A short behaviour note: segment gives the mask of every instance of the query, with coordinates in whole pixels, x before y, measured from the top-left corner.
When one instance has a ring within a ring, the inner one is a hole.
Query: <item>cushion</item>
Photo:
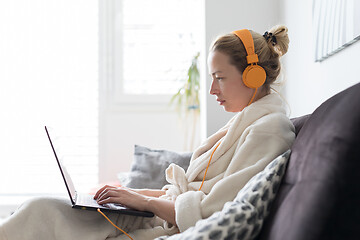
[[[360,219],[360,211],[358,206],[360,202],[360,187],[359,183],[360,159],[360,84],[356,84],[332,97],[319,106],[311,115],[302,128],[293,144],[287,170],[270,213],[259,236],[258,240],[283,240],[287,239],[298,240],[306,239],[310,240],[317,239],[359,239],[360,233],[359,223]]]
[[[248,183],[241,189],[234,200],[225,204],[222,210],[211,215],[209,218],[198,221],[195,226],[188,229],[182,233],[168,237],[161,237],[160,239],[219,239],[252,239],[257,236],[262,226],[263,221],[269,212],[272,201],[275,197],[276,193],[285,170],[287,161],[291,151],[289,149],[266,166],[264,170],[260,172],[250,179]]]
[[[165,150],[157,150],[148,148],[143,146],[135,145],[134,154],[134,159],[131,168],[131,172],[119,173],[118,177],[122,185],[133,188],[137,189],[141,188],[160,189],[165,185],[168,184],[165,178],[165,172],[166,168],[171,164],[169,163],[174,163],[182,167],[186,171],[189,165],[190,160],[192,153],[181,153]]]
[[[292,118],[291,120],[295,128],[295,132],[296,136],[297,136],[301,129],[307,121],[311,115],[309,113],[308,115],[300,116],[302,117]]]

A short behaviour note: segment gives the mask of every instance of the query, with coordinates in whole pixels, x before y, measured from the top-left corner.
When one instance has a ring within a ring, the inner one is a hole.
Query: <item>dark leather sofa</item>
[[[292,120],[296,128],[297,137],[292,147],[292,151],[286,172],[271,211],[265,222],[257,240],[314,240],[322,239],[326,240],[337,239],[343,240],[350,239],[360,239],[360,82],[332,97],[319,106],[312,114],[293,119]]]

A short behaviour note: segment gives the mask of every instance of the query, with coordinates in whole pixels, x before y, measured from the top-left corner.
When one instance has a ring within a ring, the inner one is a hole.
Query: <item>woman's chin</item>
[[[227,112],[235,112],[234,109],[228,106],[223,105],[223,109]]]
[[[232,112],[237,113],[235,112],[240,112],[245,108],[243,107],[236,107],[236,108],[224,105],[223,106],[224,110],[227,112]]]

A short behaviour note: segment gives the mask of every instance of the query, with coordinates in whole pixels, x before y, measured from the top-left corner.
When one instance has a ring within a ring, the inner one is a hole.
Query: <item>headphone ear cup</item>
[[[244,71],[242,76],[244,84],[248,87],[251,88],[258,88],[262,86],[265,82],[266,78],[266,73],[264,69],[261,66],[257,65],[249,65]]]

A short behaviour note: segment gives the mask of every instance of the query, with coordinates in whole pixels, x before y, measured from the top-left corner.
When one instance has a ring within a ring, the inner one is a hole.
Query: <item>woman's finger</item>
[[[105,199],[109,197],[119,196],[119,193],[117,191],[110,189],[105,189],[103,193],[99,195],[99,197],[97,199],[98,202]]]
[[[99,195],[97,198],[97,200],[99,200],[103,199],[106,194],[108,194],[108,192],[113,188],[105,188]]]
[[[94,196],[94,199],[97,199],[101,193],[102,193],[107,189],[112,189],[116,188],[116,187],[108,185],[106,185],[104,186],[98,190]]]
[[[106,185],[102,187],[98,190],[97,191],[94,196],[94,199],[97,199],[99,196],[102,191],[103,193],[103,190],[107,187],[109,186],[107,185]]]
[[[126,188],[121,187],[117,188],[105,188],[103,192],[98,195],[97,201],[99,201],[111,196],[113,196],[120,197],[125,195],[123,194],[129,194],[129,190]]]
[[[114,203],[118,203],[128,207],[143,211],[147,209],[146,208],[148,201],[148,197],[144,195],[139,194],[132,190],[127,188],[119,187],[121,188],[112,189],[106,188],[99,196],[97,200],[98,204]]]
[[[120,201],[118,198],[114,197],[110,197],[106,198],[100,201],[98,201],[99,204],[114,203],[116,203]]]

